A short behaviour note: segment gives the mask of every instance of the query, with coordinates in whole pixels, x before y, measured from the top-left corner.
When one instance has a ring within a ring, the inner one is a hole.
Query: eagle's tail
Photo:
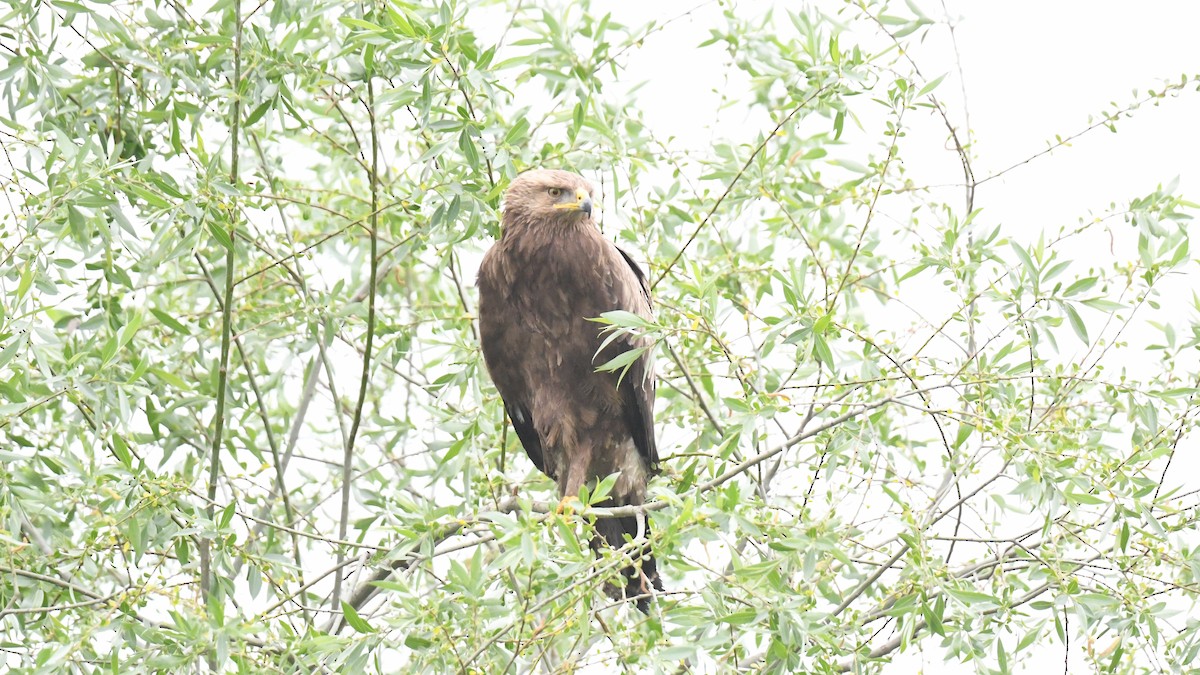
[[[610,583],[606,588],[607,594],[615,600],[636,598],[637,608],[644,613],[648,613],[651,599],[654,591],[662,591],[663,588],[656,564],[648,543],[634,548],[631,554],[635,564],[622,569],[621,574],[624,579],[624,587]],[[627,545],[627,538],[637,541],[648,541],[650,533],[649,518],[645,516],[629,516],[625,517],[598,519],[595,523],[595,529],[598,535],[592,541],[592,546],[598,553],[601,546],[619,549]],[[644,524],[639,528],[639,520]]]

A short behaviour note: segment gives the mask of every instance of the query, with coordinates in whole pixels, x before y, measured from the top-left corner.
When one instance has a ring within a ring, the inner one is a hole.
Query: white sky
[[[1123,105],[1164,79],[1177,79],[1181,73],[1200,73],[1200,51],[1195,32],[1200,23],[1200,3],[1192,1],[1128,3],[1057,0],[1053,2],[948,1],[949,16],[956,17],[956,37],[966,83],[977,177],[988,175],[1040,151],[1057,134],[1070,135],[1086,127],[1088,116],[1103,113],[1113,101]],[[1019,222],[1031,233],[1085,216],[1087,209],[1103,209],[1108,203],[1150,191],[1156,184],[1181,175],[1184,190],[1197,183],[1200,158],[1200,96],[1185,95],[1156,110],[1144,110],[1119,126],[1117,134],[1097,130],[1065,149],[980,190],[976,201],[1003,222]],[[649,83],[637,92],[637,103],[659,136],[676,135],[686,147],[703,148],[712,136],[713,113],[719,101],[713,74],[723,70],[724,54],[719,47],[693,49],[707,35],[706,26],[723,24],[720,4],[708,3],[650,38],[628,60],[623,80]],[[912,55],[928,79],[950,73],[937,92],[958,125],[965,124],[954,51],[945,28],[938,28],[921,44],[912,45]],[[695,0],[669,0],[653,4],[628,2],[610,3],[615,17],[634,25],[673,18],[699,5]],[[933,152],[929,183],[962,180],[951,152]],[[726,111],[716,136],[725,136],[749,121]],[[940,2],[916,2],[932,19],[945,16]],[[770,2],[741,2],[736,5],[751,14]],[[896,13],[908,13],[901,2]]]

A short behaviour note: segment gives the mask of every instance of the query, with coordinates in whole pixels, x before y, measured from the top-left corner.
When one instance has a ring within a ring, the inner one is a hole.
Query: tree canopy
[[[1197,75],[1151,80],[1007,167],[980,157],[953,57],[932,65],[916,56],[925,40],[953,38],[954,20],[939,3],[876,1],[745,7],[721,0],[646,23],[623,21],[600,3],[436,2],[145,2],[11,0],[0,12],[0,528],[0,661],[12,672],[236,671],[241,672],[571,672],[591,667],[656,672],[878,672],[907,655],[1003,674],[1033,663],[1122,674],[1196,669],[1200,491],[1194,475],[1172,476],[1193,439],[1200,383],[1200,306],[1188,228],[1194,208],[1167,174],[1104,203],[1070,205],[1079,219],[1034,234],[988,213],[991,187],[1196,91]],[[595,507],[570,520],[553,513],[554,485],[525,458],[481,362],[474,320],[476,264],[498,233],[500,194],[521,169],[541,166],[579,171],[600,187],[603,232],[642,261],[653,285],[655,320],[615,312],[596,327],[651,335],[657,343],[657,429],[663,474],[651,483],[652,544],[666,587],[647,616],[603,594],[603,582],[622,567],[622,551],[592,557],[589,520],[615,514]],[[719,56],[724,69],[631,82],[626,67],[645,48],[698,21],[707,39],[679,48]],[[677,77],[703,77],[717,93],[711,109],[680,102],[674,116],[713,122],[703,143],[651,120],[639,96]],[[934,156],[937,171],[909,161]]]

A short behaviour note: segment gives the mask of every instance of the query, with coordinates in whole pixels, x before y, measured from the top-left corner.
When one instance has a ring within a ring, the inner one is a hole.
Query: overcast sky
[[[964,125],[969,110],[977,177],[993,173],[1042,150],[1055,135],[1069,135],[1086,128],[1088,116],[1104,113],[1112,102],[1124,105],[1165,79],[1200,73],[1200,50],[1195,33],[1200,24],[1200,1],[1123,3],[1073,0],[995,2],[983,0],[946,2],[914,0],[930,18],[953,17],[967,95],[967,107],[963,105],[954,48],[947,30],[936,27],[911,53],[928,78],[949,74],[937,92],[950,108],[956,124]],[[1085,215],[1079,208],[1104,209],[1110,202],[1150,191],[1158,183],[1179,175],[1185,191],[1200,181],[1200,95],[1192,92],[1154,110],[1144,110],[1118,127],[1120,133],[1092,132],[1072,147],[1015,172],[981,190],[976,200],[1000,219],[1023,222],[1031,232]],[[647,119],[662,136],[674,135],[693,148],[702,148],[713,135],[721,136],[748,121],[735,110],[714,118],[725,54],[719,48],[695,49],[712,25],[722,25],[720,4],[670,0],[656,3],[612,2],[613,14],[636,26],[652,19],[667,20],[693,9],[692,13],[651,38],[629,60],[624,77],[631,82],[649,82],[636,95]],[[927,166],[931,178],[961,179],[952,156],[944,152]],[[755,12],[772,2],[737,2],[738,11]],[[901,2],[895,13],[908,13]]]

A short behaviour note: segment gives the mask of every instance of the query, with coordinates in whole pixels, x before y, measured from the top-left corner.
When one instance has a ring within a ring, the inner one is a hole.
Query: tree
[[[1193,669],[1197,652],[1197,485],[1163,480],[1195,423],[1200,302],[1177,293],[1196,281],[1187,227],[1193,208],[1172,182],[1042,237],[1022,238],[980,206],[990,182],[1196,87],[1185,75],[1115,105],[1012,168],[978,174],[974,139],[941,78],[925,76],[911,49],[954,24],[881,1],[750,13],[721,2],[645,25],[624,25],[596,3],[538,7],[452,0],[430,4],[10,2],[1,35],[5,198],[0,235],[0,504],[4,533],[0,602],[6,664],[12,671],[309,670],[566,671],[602,663],[658,671],[878,672],[896,655],[919,648],[991,673],[1044,658],[1110,673]],[[655,288],[656,322],[607,321],[658,338],[660,444],[665,461],[646,511],[668,589],[646,617],[602,595],[602,580],[621,566],[620,551],[596,561],[586,544],[594,507],[572,520],[552,514],[553,485],[526,460],[481,365],[472,313],[474,264],[496,234],[501,193],[518,170],[537,165],[577,169],[602,184],[605,232],[644,257]],[[711,22],[703,49],[723,51],[729,66],[720,102],[763,122],[693,152],[649,123],[622,69],[646,42],[668,37],[687,20]],[[912,178],[904,162],[932,138],[914,130],[932,122],[961,178],[949,191]]]

